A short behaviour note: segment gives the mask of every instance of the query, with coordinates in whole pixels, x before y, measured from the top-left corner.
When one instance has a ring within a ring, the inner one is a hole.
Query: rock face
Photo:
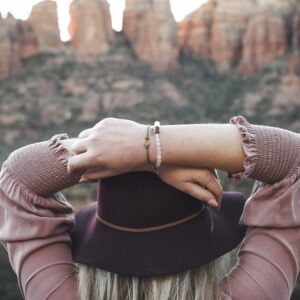
[[[39,51],[42,52],[51,50],[56,49],[62,46],[58,24],[57,9],[55,1],[46,0],[46,1],[41,2],[34,6],[30,15],[28,22],[33,29],[37,38]]]
[[[292,30],[293,34],[292,39],[292,46],[294,51],[296,51],[300,46],[300,12],[293,17],[292,24]]]
[[[289,57],[287,70],[286,74],[282,76],[280,84],[273,103],[274,107],[273,110],[277,113],[281,113],[283,109],[294,109],[300,107],[299,95],[300,93],[300,78],[299,74],[300,68],[300,60],[299,56],[294,54]]]
[[[214,21],[212,26],[211,47],[211,58],[218,66],[220,70],[228,70],[232,65],[236,65],[239,61],[241,53],[241,40],[246,30],[249,19],[254,10],[253,0],[247,0],[242,1],[238,0],[218,0],[214,13]]]
[[[13,17],[9,15],[6,19],[0,19],[0,41],[1,39],[0,48],[0,80],[5,78],[16,73],[20,69],[21,65],[20,54],[19,56],[20,50],[20,40],[19,42],[20,37],[17,28],[18,23]]]
[[[18,21],[14,19],[10,14],[6,19],[0,19],[0,41],[1,39],[0,48],[0,80],[8,77],[17,73],[20,69],[22,65],[21,58],[26,58],[30,56],[35,54],[37,50],[37,42],[33,33],[32,29],[29,25],[22,21]]]
[[[97,55],[107,53],[113,40],[113,33],[111,23],[111,19],[108,4],[106,0],[76,0],[71,4],[70,9],[71,21],[69,26],[69,30],[71,37],[71,42],[74,46],[76,51],[79,55],[84,57],[86,56]]]
[[[285,53],[287,49],[287,36],[286,27],[283,18],[277,16],[265,14],[266,15],[258,15],[253,17],[250,22],[247,31],[243,40],[243,53],[239,69],[242,74],[251,75],[270,64],[273,59]]]
[[[21,58],[28,58],[35,55],[38,51],[39,50],[38,41],[35,33],[29,23],[24,21],[19,21],[18,23],[20,35],[21,41],[20,39],[21,46],[21,50],[20,54]]]
[[[236,0],[210,0],[184,19],[180,24],[180,42],[181,48],[184,53],[189,53],[195,58],[208,59],[212,59],[221,70],[227,70],[239,61],[241,53],[241,42],[244,32],[246,31],[248,22],[255,8],[252,0],[246,0],[242,1]]]
[[[180,47],[184,53],[193,57],[207,59],[211,58],[211,46],[209,42],[211,38],[211,33],[213,21],[214,12],[216,3],[213,1],[209,1],[201,6],[201,9],[196,10],[186,17],[184,21],[179,24],[179,39]]]
[[[295,48],[299,48],[300,34],[300,25],[299,4],[294,0],[261,0],[257,1],[249,0],[207,0],[209,1],[183,20],[180,25],[180,47],[182,52],[191,55],[196,58],[205,59],[210,59],[216,63],[217,67],[221,70],[228,70],[233,66],[237,66],[240,73],[246,75],[250,75],[264,68],[275,58],[286,53],[291,45]]]
[[[138,58],[152,66],[153,70],[170,72],[179,70],[178,57],[179,49],[177,25],[171,13],[169,0],[127,0],[124,13],[123,24],[123,32],[125,36],[131,44],[134,51]]]

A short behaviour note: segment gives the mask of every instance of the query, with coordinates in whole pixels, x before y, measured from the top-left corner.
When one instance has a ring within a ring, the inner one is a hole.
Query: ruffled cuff
[[[237,116],[230,120],[231,124],[237,125],[242,137],[242,144],[245,154],[244,167],[244,171],[236,174],[228,174],[230,178],[239,179],[247,177],[260,181],[247,201],[245,205],[241,219],[241,223],[248,226],[282,228],[297,226],[300,226],[300,167],[300,135],[283,129],[265,126],[251,125],[246,119],[241,116]]]
[[[4,164],[7,170],[16,180],[20,182],[35,194],[46,197],[66,188],[78,183],[79,177],[70,176],[67,172],[67,163],[70,156],[70,153],[62,146],[61,141],[69,137],[65,134],[60,134],[55,136],[48,141],[29,145],[17,150],[13,152]]]
[[[242,137],[242,144],[245,154],[244,167],[244,171],[236,174],[228,174],[229,178],[239,179],[247,177],[266,183],[275,183],[288,176],[292,175],[300,161],[299,148],[300,150],[300,135],[290,131],[279,128],[273,127],[253,125],[247,122],[245,118],[241,116],[236,116],[231,119],[229,123],[237,125]]]
[[[242,139],[242,146],[245,154],[244,167],[244,171],[238,173],[232,174],[234,173],[228,173],[228,178],[236,180],[239,180],[246,177],[250,177],[254,170],[257,164],[258,159],[257,148],[256,137],[256,133],[253,127],[247,121],[243,116],[237,116],[230,119],[230,123],[237,125],[241,135]]]

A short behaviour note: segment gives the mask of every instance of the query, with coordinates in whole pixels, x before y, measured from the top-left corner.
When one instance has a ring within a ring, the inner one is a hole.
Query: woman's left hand
[[[162,180],[173,187],[186,193],[197,199],[205,202],[209,205],[215,207],[219,207],[221,203],[222,191],[222,187],[218,179],[215,175],[213,170],[208,168],[204,168],[185,166],[165,166],[160,169],[158,174],[161,179]]]
[[[185,166],[162,166],[159,170],[159,176],[161,180],[179,190],[188,194],[197,199],[205,202],[209,205],[215,207],[219,207],[220,205],[222,194],[222,187],[218,179],[214,174],[213,170],[208,168],[204,168]],[[82,183],[94,181],[100,179],[103,175],[103,170],[98,171],[96,170],[89,170],[83,174],[82,178],[80,182]],[[152,166],[153,172],[154,170]]]

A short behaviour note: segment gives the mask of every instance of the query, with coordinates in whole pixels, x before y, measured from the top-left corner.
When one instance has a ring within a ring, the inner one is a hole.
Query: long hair
[[[78,264],[79,270],[79,289],[78,291],[80,300],[173,300],[218,300],[220,297],[223,279],[237,262],[238,247],[230,252],[204,265],[202,265],[192,270],[170,275],[153,277],[146,278],[122,275],[106,271],[82,264]]]

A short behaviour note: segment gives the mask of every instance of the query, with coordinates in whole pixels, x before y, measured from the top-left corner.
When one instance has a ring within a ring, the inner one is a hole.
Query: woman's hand
[[[148,169],[150,166],[146,166],[146,151],[143,145],[147,129],[146,125],[143,125],[132,121],[120,119],[108,118],[99,122],[93,127],[82,132],[79,137],[72,145],[70,150],[75,155],[69,159],[68,166],[68,173],[73,174],[82,173],[88,170],[86,175],[90,174],[89,179],[97,179],[117,175],[122,173]]]
[[[212,169],[204,168],[193,167],[177,166],[166,166],[161,168],[159,172],[159,176],[163,181],[177,189],[182,191],[192,196],[193,197],[205,202],[209,205],[215,207],[219,207],[221,203],[222,191],[222,187],[219,181],[215,175]]]
[[[220,183],[214,173],[212,169],[181,166],[163,166],[160,170],[158,175],[161,180],[177,189],[182,191],[190,195],[195,198],[205,202],[209,205],[215,207],[219,207],[220,205],[222,194],[222,187]],[[82,178],[81,183],[89,182],[97,180],[103,178],[103,172],[96,170],[89,170],[84,174]]]

